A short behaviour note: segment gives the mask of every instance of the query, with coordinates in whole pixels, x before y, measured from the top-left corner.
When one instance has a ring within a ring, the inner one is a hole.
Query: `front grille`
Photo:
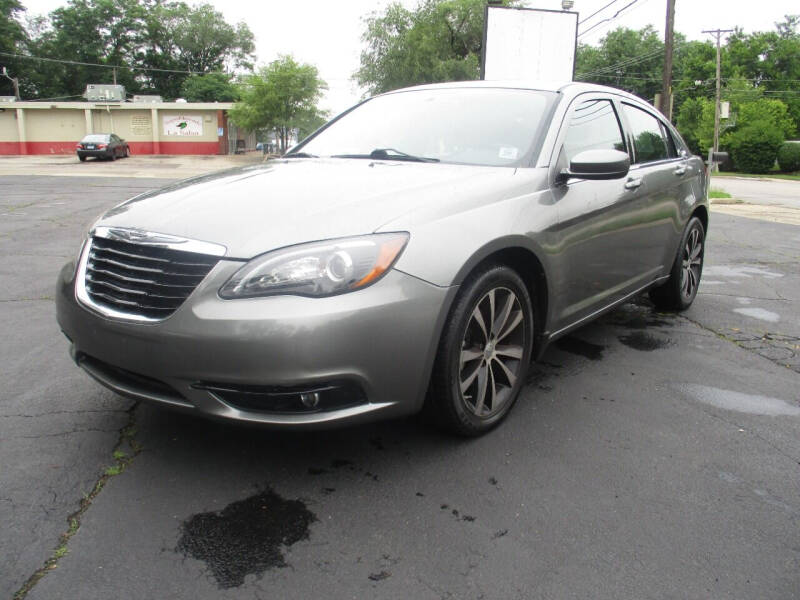
[[[93,236],[86,265],[85,288],[91,301],[101,307],[106,307],[118,312],[154,319],[164,319],[176,311],[218,261],[219,257],[155,246],[131,243]]]

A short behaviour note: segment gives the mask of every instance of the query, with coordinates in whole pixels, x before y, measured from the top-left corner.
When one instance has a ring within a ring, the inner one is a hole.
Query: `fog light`
[[[304,393],[300,394],[300,399],[303,405],[308,408],[316,408],[318,405],[320,400],[320,396],[319,392],[312,392],[310,393]]]

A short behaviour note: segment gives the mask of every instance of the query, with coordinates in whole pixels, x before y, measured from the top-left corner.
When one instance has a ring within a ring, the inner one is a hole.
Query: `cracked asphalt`
[[[712,213],[703,283],[693,308],[679,316],[657,313],[645,298],[629,303],[548,349],[506,423],[478,441],[446,437],[411,419],[314,434],[291,434],[205,421],[130,402],[98,386],[72,364],[54,318],[53,293],[57,272],[77,251],[83,230],[105,207],[169,180],[51,176],[0,176],[0,398],[0,597],[37,599],[178,598],[203,599],[248,598],[795,598],[800,588],[800,226]]]

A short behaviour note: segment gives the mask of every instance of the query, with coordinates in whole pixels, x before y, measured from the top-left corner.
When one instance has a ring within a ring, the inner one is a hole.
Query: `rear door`
[[[640,210],[645,221],[641,238],[636,242],[641,254],[643,270],[650,280],[664,274],[673,262],[677,241],[682,231],[682,203],[688,202],[687,207],[693,203],[693,195],[690,182],[693,176],[693,169],[687,155],[679,152],[674,140],[662,117],[654,109],[622,100],[622,112],[634,158],[630,174],[641,182],[640,192],[641,196]]]

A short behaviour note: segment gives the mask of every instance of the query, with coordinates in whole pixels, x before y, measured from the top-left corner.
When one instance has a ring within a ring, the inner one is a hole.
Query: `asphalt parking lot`
[[[800,596],[800,226],[713,212],[701,291],[692,309],[681,315],[656,313],[646,299],[630,303],[548,349],[506,423],[483,438],[468,441],[445,436],[411,419],[314,434],[289,434],[205,421],[124,400],[96,384],[72,364],[54,318],[53,290],[59,267],[77,252],[83,230],[105,207],[171,180],[146,178],[139,171],[131,178],[0,175],[0,406],[0,597],[40,599],[174,598],[209,599],[240,598],[795,598]]]

